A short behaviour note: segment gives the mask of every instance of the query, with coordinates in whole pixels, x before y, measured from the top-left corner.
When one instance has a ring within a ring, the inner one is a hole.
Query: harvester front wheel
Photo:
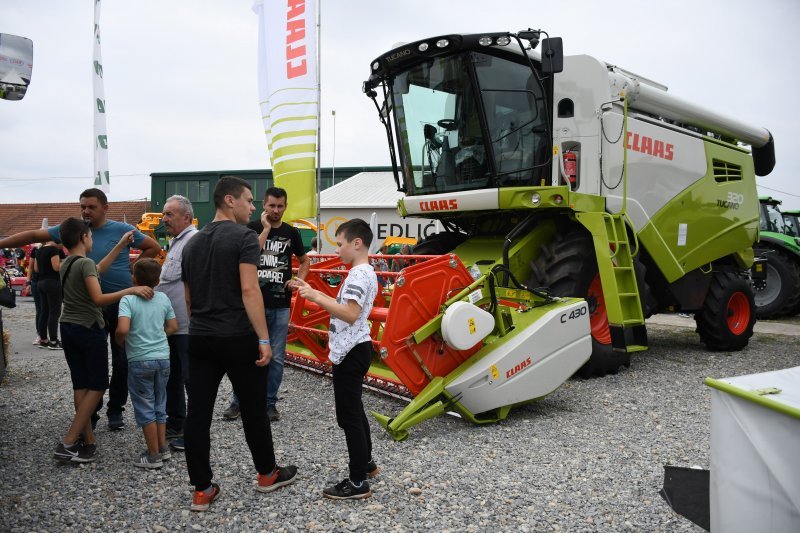
[[[695,315],[697,330],[701,340],[709,350],[718,351],[736,351],[745,347],[753,333],[753,329],[756,319],[756,310],[752,287],[748,281],[732,272],[721,271],[714,274],[702,310]]]
[[[576,374],[584,378],[616,373],[621,366],[630,367],[630,354],[626,352],[617,352],[612,350],[608,318],[597,263],[594,259],[595,254],[592,236],[583,230],[575,230],[563,234],[559,233],[552,241],[543,245],[539,258],[531,264],[532,276],[527,285],[533,287],[548,287],[555,296],[569,296],[586,298],[589,307],[592,342],[592,353],[588,362]]]

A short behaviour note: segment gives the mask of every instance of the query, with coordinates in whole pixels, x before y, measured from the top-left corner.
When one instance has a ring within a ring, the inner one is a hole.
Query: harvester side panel
[[[668,282],[673,282],[688,272],[733,254],[740,254],[755,240],[758,222],[758,206],[752,200],[756,195],[753,161],[747,151],[656,124],[648,119],[628,118],[628,160],[627,211],[642,244],[648,251]],[[622,168],[622,153],[619,145],[605,143],[606,182],[620,176]],[[622,207],[622,188],[604,188],[609,210],[613,212]],[[615,111],[603,115],[607,129],[621,128],[623,116]]]
[[[603,165],[604,183],[602,193],[607,199],[607,207],[610,212],[618,212],[622,205],[623,193],[621,180],[622,170],[623,147],[627,147],[627,213],[636,231],[640,230],[661,210],[672,202],[683,191],[704,178],[708,172],[707,159],[703,141],[698,138],[644,121],[629,117],[627,139],[621,139],[615,144],[604,141],[603,152]],[[622,114],[615,111],[604,113],[603,120],[604,127],[611,140],[616,140],[622,131]]]

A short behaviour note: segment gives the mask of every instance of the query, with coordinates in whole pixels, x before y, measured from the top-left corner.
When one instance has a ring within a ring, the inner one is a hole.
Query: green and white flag
[[[94,19],[94,38],[93,71],[94,115],[94,186],[101,189],[106,193],[110,192],[108,161],[108,150],[103,79],[103,71],[100,46],[100,29],[99,25],[100,11],[100,0],[95,0]]]
[[[275,184],[287,190],[288,204],[285,216],[286,221],[317,216],[316,174],[320,92],[317,57],[317,0],[256,0],[253,9],[259,18],[259,56],[258,71],[260,104]]]

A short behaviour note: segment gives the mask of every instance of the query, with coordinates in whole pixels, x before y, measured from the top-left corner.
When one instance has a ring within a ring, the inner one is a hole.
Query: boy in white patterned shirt
[[[362,403],[362,383],[371,363],[373,352],[368,317],[378,290],[377,276],[369,261],[368,255],[373,236],[369,225],[361,219],[353,219],[339,226],[336,233],[337,246],[336,252],[344,263],[352,265],[347,277],[341,285],[336,300],[312,288],[302,280],[294,280],[293,284],[298,290],[300,296],[319,305],[331,314],[329,336],[330,360],[333,364],[333,378],[337,423],[344,430],[349,458],[349,477],[333,486],[323,489],[323,496],[333,499],[363,499],[372,495],[367,478],[378,474],[379,469],[372,459],[372,446],[369,425]]]

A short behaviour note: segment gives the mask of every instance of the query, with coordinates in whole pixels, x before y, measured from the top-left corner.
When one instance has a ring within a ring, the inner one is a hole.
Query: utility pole
[[[332,109],[333,125],[333,131],[332,154],[332,180],[331,185],[335,185],[335,153],[336,131],[336,111]]]

